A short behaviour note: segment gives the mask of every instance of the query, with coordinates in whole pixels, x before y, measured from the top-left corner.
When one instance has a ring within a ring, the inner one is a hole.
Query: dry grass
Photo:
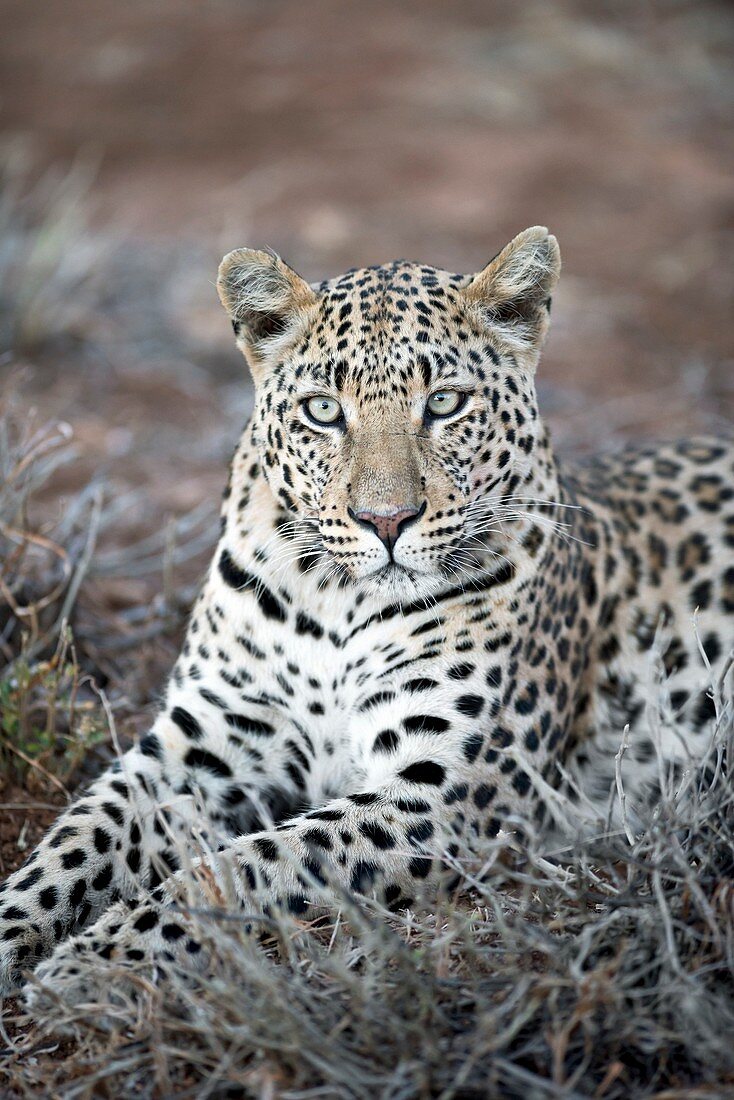
[[[578,841],[551,855],[538,842],[510,868],[488,855],[492,872],[462,860],[463,888],[426,912],[390,915],[375,904],[347,899],[318,926],[287,920],[267,921],[265,941],[259,946],[243,935],[240,916],[201,913],[198,918],[218,960],[213,975],[157,984],[141,978],[135,1000],[120,993],[106,971],[107,997],[76,1009],[58,1004],[52,1021],[10,1045],[2,1073],[7,1086],[25,1097],[45,1092],[66,1097],[93,1095],[307,1097],[628,1097],[720,1096],[734,1087],[732,964],[734,960],[734,807],[729,768],[734,748],[734,720],[717,684],[718,719],[706,759],[686,772],[628,840],[623,829]],[[52,1059],[28,1055],[55,1047],[58,1027],[76,1037]]]
[[[115,525],[121,509],[102,481],[90,482],[61,505],[44,503],[53,493],[54,476],[76,457],[68,424],[37,423],[13,389],[0,399],[0,784],[21,782],[30,789],[66,786],[79,779],[79,770],[90,751],[109,741],[108,725],[98,685],[105,685],[121,715],[132,713],[137,699],[122,674],[126,665],[115,662],[115,655],[125,656],[158,639],[177,634],[194,590],[190,586],[176,589],[175,568],[210,542],[209,511],[200,509],[167,526],[156,535],[142,537],[124,546],[115,545]],[[134,581],[161,573],[165,581],[160,597],[149,602]],[[106,580],[118,581],[114,610],[102,599]]]
[[[65,171],[50,170],[31,184],[30,166],[20,147],[6,141],[1,149],[0,188],[0,342],[4,348],[11,347],[17,352],[36,352],[49,345],[71,340],[76,342],[84,338],[86,323],[99,299],[100,288],[94,277],[106,249],[100,237],[89,232],[87,218],[90,185],[94,175],[93,164],[81,160]]]

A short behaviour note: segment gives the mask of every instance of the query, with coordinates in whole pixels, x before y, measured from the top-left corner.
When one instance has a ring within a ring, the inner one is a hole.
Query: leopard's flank
[[[69,1000],[86,996],[83,957],[112,959],[117,967],[207,965],[185,905],[175,906],[181,851],[197,853],[200,903],[217,907],[234,896],[247,914],[285,909],[297,914],[343,890],[378,895],[394,908],[431,894],[458,850],[513,843],[555,816],[558,786],[573,777],[583,794],[578,811],[597,805],[604,817],[623,729],[629,725],[626,782],[631,805],[653,788],[661,754],[672,769],[701,753],[710,734],[714,708],[705,688],[734,645],[734,447],[730,441],[698,440],[628,452],[572,471],[559,466],[539,414],[533,381],[561,263],[556,239],[537,226],[519,235],[478,275],[466,277],[403,261],[357,271],[312,287],[273,254],[242,249],[224,257],[217,286],[256,384],[256,405],[234,456],[221,515],[221,536],[156,721],[149,733],[65,812],[29,859],[4,885],[0,902],[0,982],[8,990],[33,966],[51,989]],[[646,656],[653,642],[663,655],[672,711],[686,714],[687,742],[663,728],[654,746],[643,717],[652,675]]]

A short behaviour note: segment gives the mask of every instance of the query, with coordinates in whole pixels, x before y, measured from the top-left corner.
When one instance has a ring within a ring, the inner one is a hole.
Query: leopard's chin
[[[419,572],[392,560],[357,582],[364,592],[382,602],[405,604],[422,599],[431,599],[441,586],[442,578],[437,574]]]

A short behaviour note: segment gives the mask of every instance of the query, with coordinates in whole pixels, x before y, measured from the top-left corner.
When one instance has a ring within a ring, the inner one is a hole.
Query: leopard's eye
[[[338,401],[330,397],[323,395],[310,398],[304,402],[304,408],[311,419],[320,424],[333,424],[340,420],[343,415],[342,408]]]
[[[467,395],[458,391],[448,390],[440,390],[430,395],[427,402],[427,410],[433,417],[444,417],[450,415],[458,410],[464,402]]]

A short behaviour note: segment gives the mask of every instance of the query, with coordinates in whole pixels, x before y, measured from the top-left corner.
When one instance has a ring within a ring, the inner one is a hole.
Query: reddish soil
[[[46,791],[34,799],[23,787],[7,786],[2,789],[3,812],[0,816],[0,880],[4,878],[28,856],[66,802],[62,794]]]

